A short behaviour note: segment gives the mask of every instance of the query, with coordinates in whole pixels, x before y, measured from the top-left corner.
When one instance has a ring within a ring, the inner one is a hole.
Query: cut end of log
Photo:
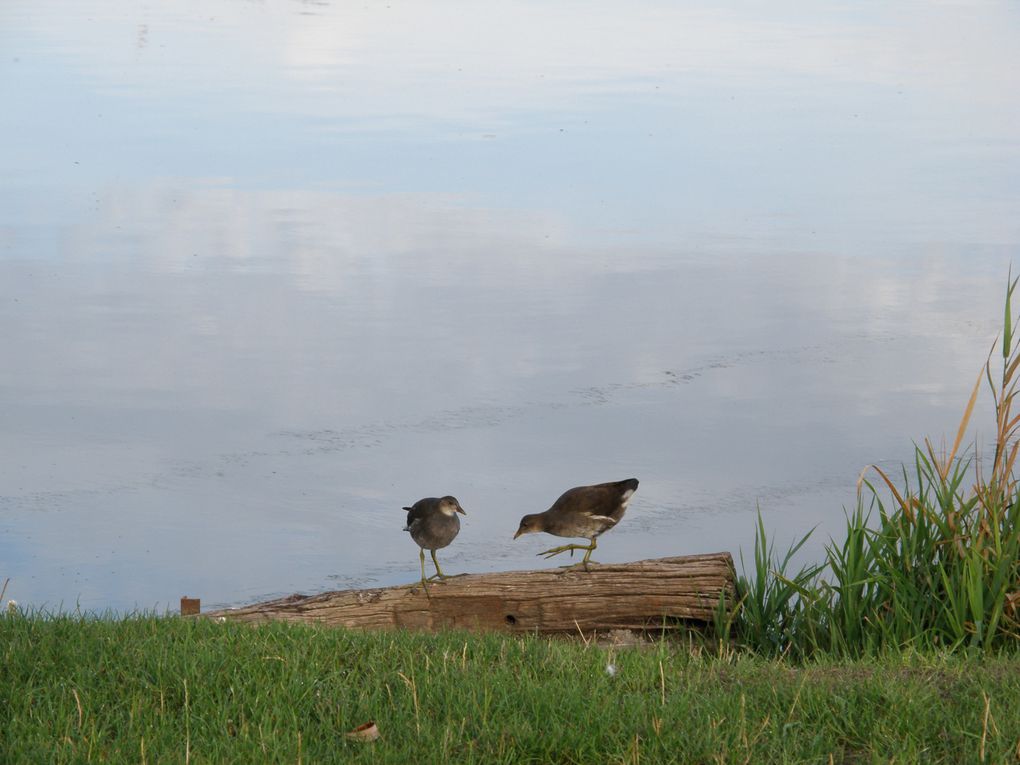
[[[735,575],[731,554],[722,553],[654,559],[620,564],[591,564],[587,572],[581,567],[464,575],[431,584],[427,595],[420,582],[405,586],[328,592],[311,596],[295,595],[239,608],[210,611],[203,616],[233,621],[260,622],[276,620],[315,623],[349,628],[426,630],[459,629],[521,633],[587,632],[616,629],[668,630],[688,627],[690,622],[711,623],[722,597],[731,605],[735,598]]]

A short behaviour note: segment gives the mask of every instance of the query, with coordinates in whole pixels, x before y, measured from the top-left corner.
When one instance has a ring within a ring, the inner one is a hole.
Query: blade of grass
[[[947,477],[949,469],[962,442],[974,409],[980,388],[983,372],[979,372],[959,426],[955,440],[948,456],[940,467],[939,472],[944,481]]]

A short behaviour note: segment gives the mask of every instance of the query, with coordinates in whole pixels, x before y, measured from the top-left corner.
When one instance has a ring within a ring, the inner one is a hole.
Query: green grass
[[[716,659],[676,643],[615,651],[564,640],[459,634],[359,633],[283,623],[259,626],[143,616],[121,620],[16,614],[0,617],[0,763],[135,762],[483,762],[590,763],[623,762],[857,762],[1015,762],[1020,748],[1020,656],[901,655],[854,662],[814,661],[799,665],[738,654]],[[382,737],[372,744],[347,741],[343,733],[368,720],[376,720]]]

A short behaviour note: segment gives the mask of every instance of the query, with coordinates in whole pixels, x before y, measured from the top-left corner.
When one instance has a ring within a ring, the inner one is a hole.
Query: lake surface
[[[183,594],[232,605],[286,593],[413,581],[419,561],[400,508],[422,497],[454,493],[467,511],[458,540],[438,555],[448,573],[556,566],[534,554],[559,542],[548,536],[511,540],[521,514],[545,510],[566,487],[635,476],[642,482],[623,523],[600,541],[598,561],[751,548],[757,509],[782,546],[817,526],[809,556],[840,529],[862,467],[911,461],[914,441],[952,434],[1000,323],[1007,269],[1020,256],[1020,6],[1012,2],[700,3],[201,1],[150,3],[5,0],[0,11],[0,575],[11,599],[40,608],[172,608]],[[986,396],[976,416],[979,443],[993,435]]]

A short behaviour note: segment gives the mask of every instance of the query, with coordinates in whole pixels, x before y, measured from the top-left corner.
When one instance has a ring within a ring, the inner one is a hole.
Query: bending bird
[[[586,550],[581,564],[586,570],[592,552],[596,549],[598,536],[614,527],[622,519],[629,501],[639,485],[638,479],[631,478],[621,481],[572,488],[563,493],[549,509],[541,513],[524,515],[514,539],[524,534],[542,532],[562,537],[582,537],[590,539],[588,545],[570,544],[556,547],[537,554],[548,558],[566,551]]]

